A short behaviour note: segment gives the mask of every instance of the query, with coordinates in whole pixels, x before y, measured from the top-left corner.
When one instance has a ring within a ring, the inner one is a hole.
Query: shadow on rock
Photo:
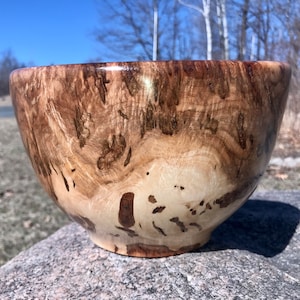
[[[209,243],[195,252],[215,251],[229,249],[237,249],[246,250],[267,257],[272,257],[280,253],[285,249],[296,230],[300,220],[300,210],[294,206],[280,202],[251,199],[247,201],[243,207],[242,207],[232,216],[215,230]]]

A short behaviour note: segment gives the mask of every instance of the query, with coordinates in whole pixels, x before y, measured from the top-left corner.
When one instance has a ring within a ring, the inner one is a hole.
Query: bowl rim
[[[291,69],[291,65],[287,62],[283,61],[273,60],[227,60],[216,59],[210,60],[201,60],[183,59],[181,60],[160,60],[154,61],[150,60],[132,61],[109,61],[105,62],[99,61],[100,62],[94,61],[91,62],[77,63],[60,64],[42,65],[34,66],[18,68],[14,69],[10,74],[10,75],[16,72],[32,70],[37,70],[57,68],[64,68],[68,69],[73,68],[82,68],[91,66],[98,67],[102,67],[106,69],[114,71],[123,70],[131,66],[144,65],[142,64],[159,65],[165,64],[192,63],[202,64],[213,63],[246,64],[256,64],[258,63],[264,65],[283,65],[287,68]]]

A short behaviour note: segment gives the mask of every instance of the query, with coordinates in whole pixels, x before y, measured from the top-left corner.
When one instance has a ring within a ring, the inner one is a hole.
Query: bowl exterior
[[[207,242],[213,229],[226,219],[243,204],[256,187],[270,159],[285,108],[291,71],[287,64],[275,62],[199,61],[169,61],[163,62],[109,63],[40,67],[16,70],[10,76],[11,94],[23,142],[39,179],[56,204],[74,220],[88,230],[93,241],[104,248],[122,254],[134,256],[156,257],[182,253],[200,246]]]

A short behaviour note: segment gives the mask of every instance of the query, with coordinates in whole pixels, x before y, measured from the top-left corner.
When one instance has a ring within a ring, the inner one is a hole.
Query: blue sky
[[[4,51],[10,49],[15,57],[21,62],[26,64],[31,63],[35,65],[64,64],[67,63],[83,63],[95,59],[101,52],[101,46],[95,40],[92,33],[99,24],[99,18],[97,12],[98,6],[96,0],[0,0],[0,54]]]

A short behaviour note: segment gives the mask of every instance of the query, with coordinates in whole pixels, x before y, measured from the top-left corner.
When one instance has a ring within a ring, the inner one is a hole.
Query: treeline
[[[25,66],[25,64],[19,62],[14,56],[10,50],[7,50],[3,52],[1,57],[0,58],[0,97],[4,96],[9,94],[9,74],[15,69],[20,68]]]
[[[203,59],[276,60],[289,62],[293,69],[293,75],[289,105],[289,109],[300,112],[300,97],[298,89],[300,85],[300,21],[299,17],[300,7],[300,0],[163,0],[119,0],[119,5],[114,5],[108,0],[98,0],[99,24],[94,33],[96,39],[106,50],[98,57],[102,60],[130,60]]]
[[[293,72],[288,110],[300,113],[300,16],[300,0],[140,0],[121,0],[112,2],[108,0],[96,0],[99,17],[99,22],[94,31],[94,38],[100,43],[99,61],[149,60],[194,59],[272,60],[287,61],[292,66]],[[13,69],[25,66],[13,56],[11,51],[5,51],[0,58],[0,96],[8,93],[8,76]]]

